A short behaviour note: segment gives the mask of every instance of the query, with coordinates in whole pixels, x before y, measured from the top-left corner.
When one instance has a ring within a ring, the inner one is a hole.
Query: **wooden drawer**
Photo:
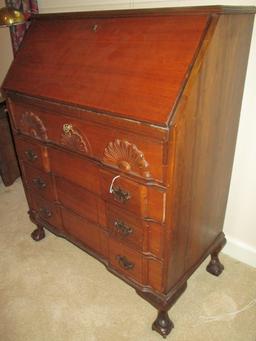
[[[131,249],[122,243],[121,243],[111,238],[109,240],[109,261],[112,267],[120,273],[126,277],[137,282],[142,285],[149,285],[154,289],[160,292],[163,290],[163,262],[159,260],[152,257],[147,257]]]
[[[49,172],[50,168],[49,164],[48,153],[47,147],[44,146],[32,140],[24,139],[16,137],[15,140],[16,148],[18,156],[20,161],[26,162],[34,167],[44,170],[45,172]]]
[[[99,176],[98,174],[99,172],[97,165],[93,162],[85,158],[80,157],[64,151],[58,150],[53,148],[49,148],[49,155],[51,166],[51,172],[58,176],[62,177],[71,182],[78,185],[83,187],[91,192],[98,194],[100,193]]]
[[[45,104],[43,109],[39,106],[28,103],[24,100],[19,102],[11,101],[11,109],[15,127],[20,133],[40,140],[54,143],[68,149],[85,155],[89,155],[112,167],[131,174],[148,179],[154,179],[161,182],[165,181],[164,168],[164,144],[162,140],[153,139],[149,136],[143,136],[120,129],[114,128],[111,125],[97,124],[86,119],[86,111],[81,111],[78,118],[56,113],[58,112],[47,111]]]
[[[153,222],[147,222],[147,229],[146,240],[145,242],[147,246],[145,247],[147,251],[145,252],[148,252],[154,255],[160,259],[163,259],[164,253],[164,244],[165,238],[166,226]]]
[[[100,171],[101,189],[102,198],[108,203],[111,203],[136,215],[143,218],[150,218],[159,222],[164,222],[165,218],[165,192],[152,187],[147,187],[129,179],[124,176],[119,174],[102,170]]]
[[[130,278],[142,284],[143,284],[143,259],[142,255],[135,251],[129,248],[115,240],[110,238],[109,241],[109,261],[112,267],[122,274],[126,277]]]
[[[163,263],[160,261],[152,257],[147,257],[133,250],[119,242],[115,240],[110,238],[109,241],[109,261],[112,267],[120,273],[126,277],[139,283],[143,285],[148,285],[160,292],[163,290]]]
[[[24,177],[25,182],[28,187],[41,196],[50,201],[55,201],[56,199],[54,192],[51,175],[40,170],[36,168],[32,167],[25,163],[22,163],[22,169]]]
[[[99,211],[98,202],[100,199],[94,194],[90,192],[79,186],[75,185],[68,181],[62,178],[56,177],[55,179],[58,201],[64,206],[72,210],[80,215],[85,218],[93,222],[98,223],[98,217]]]
[[[62,221],[60,212],[60,208],[55,204],[46,200],[41,197],[37,196],[34,192],[30,191],[29,193],[30,199],[31,204],[33,209],[36,211],[39,218],[47,222],[51,225],[58,229],[63,229],[62,226]]]
[[[161,259],[163,258],[164,227],[160,224],[146,221],[144,221],[136,216],[116,206],[107,204],[106,207],[106,212],[107,226],[110,231],[110,236],[115,238],[137,250],[146,254],[151,254]]]
[[[110,231],[110,235],[115,238],[125,243],[129,244],[143,252],[144,230],[144,226],[142,220],[136,216],[128,213],[124,210],[120,209],[120,208],[113,205],[107,205],[106,210],[107,222],[107,226]]]
[[[64,228],[67,233],[85,246],[99,254],[105,255],[106,251],[104,251],[106,247],[105,246],[107,243],[106,237],[104,233],[97,225],[93,224],[72,212],[64,208],[61,208],[62,215]]]

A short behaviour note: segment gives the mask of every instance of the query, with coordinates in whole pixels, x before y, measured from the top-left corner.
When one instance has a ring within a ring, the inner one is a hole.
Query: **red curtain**
[[[21,10],[24,13],[29,15],[38,12],[38,7],[37,0],[6,0],[6,6],[9,7]],[[22,41],[26,31],[29,26],[30,22],[27,22],[27,23],[10,27],[11,36],[14,55],[16,53]]]

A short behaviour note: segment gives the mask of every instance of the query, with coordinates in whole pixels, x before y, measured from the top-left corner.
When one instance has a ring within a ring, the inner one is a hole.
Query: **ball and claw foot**
[[[38,228],[34,230],[31,234],[31,236],[34,241],[38,241],[42,240],[45,236],[45,232],[43,228],[39,227]]]
[[[211,260],[206,269],[208,272],[215,276],[218,276],[223,272],[224,268],[224,267],[219,260],[218,256],[216,255],[212,255],[211,258]]]
[[[172,321],[170,319],[168,315],[168,312],[164,311],[159,311],[158,315],[156,319],[153,323],[152,326],[152,330],[153,330],[159,333],[164,339],[169,334],[174,327],[174,325]]]

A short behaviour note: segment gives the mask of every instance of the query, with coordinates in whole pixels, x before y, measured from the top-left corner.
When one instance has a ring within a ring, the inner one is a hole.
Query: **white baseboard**
[[[226,236],[227,240],[227,244],[226,245],[222,251],[223,253],[232,257],[251,266],[256,268],[256,249],[240,241],[228,236]]]

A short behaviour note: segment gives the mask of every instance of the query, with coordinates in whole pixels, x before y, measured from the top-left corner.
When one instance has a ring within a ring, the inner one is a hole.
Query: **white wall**
[[[256,135],[255,131],[256,123],[256,96],[255,92],[256,74],[256,29],[255,27],[253,35],[244,94],[241,115],[239,131],[230,191],[224,227],[228,240],[227,246],[225,247],[224,252],[238,259],[256,267]],[[170,1],[122,0],[89,0],[85,1],[81,0],[55,0],[54,2],[49,0],[39,0],[39,8],[41,13],[49,12],[90,10],[153,7],[191,6],[196,5],[212,5],[220,3],[224,5],[256,5],[256,0],[250,1],[241,0],[225,1],[212,1],[208,0],[200,1],[192,0],[176,1],[168,0]]]
[[[1,86],[7,71],[11,63],[13,58],[13,54],[12,50],[10,33],[8,28],[0,28],[0,46],[1,50],[0,55],[0,86]],[[0,0],[0,8],[6,5],[4,0]]]
[[[256,267],[256,134],[255,130],[256,124],[256,95],[255,91],[256,87],[256,24],[254,24],[254,28],[249,59],[242,106],[238,136],[234,163],[229,197],[224,226],[224,230],[229,238],[229,242],[225,248],[224,252],[238,259]]]

